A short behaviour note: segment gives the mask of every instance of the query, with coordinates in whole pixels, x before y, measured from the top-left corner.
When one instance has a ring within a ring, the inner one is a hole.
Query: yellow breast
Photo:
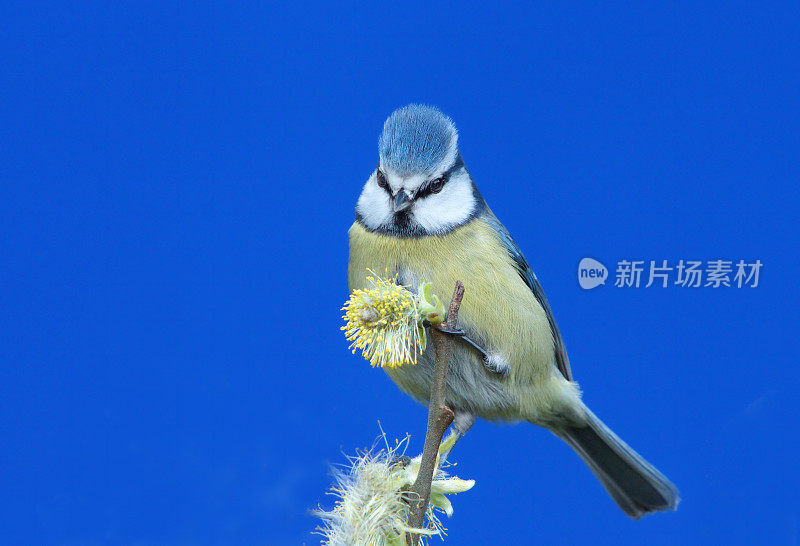
[[[357,222],[349,229],[350,243],[349,282],[351,289],[366,287],[367,267],[379,274],[401,274],[405,279],[409,272],[418,279],[431,282],[435,293],[446,303],[450,299],[456,280],[462,280],[466,290],[459,316],[459,325],[479,335],[489,352],[499,352],[513,368],[508,379],[512,386],[526,390],[552,375],[554,368],[553,339],[545,313],[529,288],[520,277],[508,252],[491,227],[479,217],[445,235],[416,238],[398,238],[370,232]]]

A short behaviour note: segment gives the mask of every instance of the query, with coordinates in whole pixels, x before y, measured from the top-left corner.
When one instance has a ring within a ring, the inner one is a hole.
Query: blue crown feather
[[[431,106],[411,104],[393,112],[386,121],[379,142],[379,153],[382,162],[402,176],[414,174],[429,174],[446,158],[448,152],[456,146],[457,132],[452,120],[436,108]]]

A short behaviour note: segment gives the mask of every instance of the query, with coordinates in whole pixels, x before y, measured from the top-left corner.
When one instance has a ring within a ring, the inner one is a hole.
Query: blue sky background
[[[575,455],[551,435],[530,425],[494,426],[480,421],[456,452],[460,475],[478,480],[474,491],[456,497],[447,544],[799,544],[798,458],[798,150],[800,143],[798,8],[790,3],[638,3],[624,7],[582,2],[524,8],[481,4],[310,4],[287,7],[163,2],[115,3],[4,4],[0,62],[0,390],[0,543],[11,545],[128,545],[317,544],[308,508],[330,506],[328,464],[344,461],[341,453],[371,445],[382,426],[392,438],[412,434],[412,453],[420,451],[426,412],[348,350],[339,329],[340,306],[346,298],[347,231],[361,186],[377,162],[377,136],[390,111],[413,100],[437,104],[457,122],[463,156],[487,200],[521,245],[546,289],[588,404],[615,430],[677,483],[684,499],[677,513],[631,521],[625,518]],[[612,266],[620,259],[760,259],[764,265],[757,289],[579,289],[576,263],[586,255]]]

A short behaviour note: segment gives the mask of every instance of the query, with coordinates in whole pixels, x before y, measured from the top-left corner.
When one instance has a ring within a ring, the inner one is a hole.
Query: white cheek
[[[475,201],[471,185],[465,174],[449,181],[440,193],[431,195],[416,202],[413,208],[413,219],[428,232],[438,232],[460,224],[467,220],[474,209]]]
[[[368,180],[356,205],[356,210],[361,217],[364,224],[371,229],[376,229],[383,224],[390,220],[393,214],[391,201],[386,191],[379,187],[375,181],[373,176]]]

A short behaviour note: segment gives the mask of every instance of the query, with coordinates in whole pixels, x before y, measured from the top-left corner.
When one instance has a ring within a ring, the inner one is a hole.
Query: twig
[[[431,389],[427,427],[420,469],[416,480],[411,490],[409,526],[415,528],[423,528],[430,497],[431,486],[435,470],[438,451],[444,434],[454,419],[454,412],[445,405],[446,379],[453,342],[452,336],[439,332],[435,326],[430,329],[435,351],[434,375]],[[464,293],[464,285],[457,280],[446,320],[442,325],[445,330],[455,330],[459,310]],[[420,535],[407,536],[407,544],[414,546],[419,545]]]

